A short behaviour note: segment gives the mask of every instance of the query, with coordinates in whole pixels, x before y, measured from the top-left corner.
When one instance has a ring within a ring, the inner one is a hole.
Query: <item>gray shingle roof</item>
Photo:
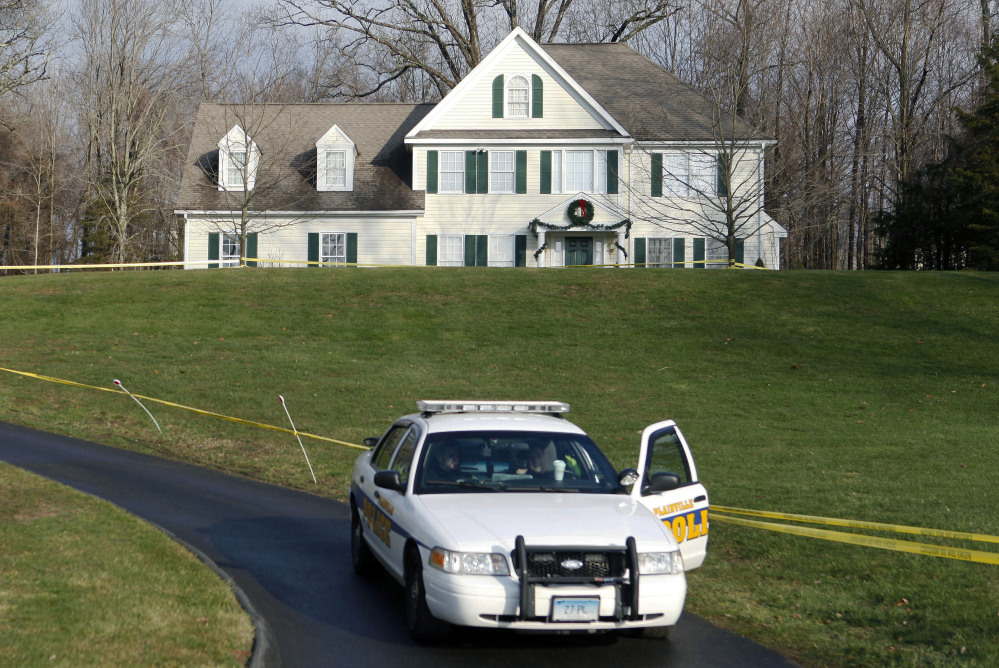
[[[707,98],[655,63],[623,43],[601,43],[597,44],[552,44],[540,45],[562,68],[638,141],[710,141],[715,139],[711,129],[718,110]],[[755,131],[741,119],[735,119],[737,136],[743,138],[756,137]]]
[[[199,108],[178,196],[177,210],[229,210],[240,206],[241,195],[217,191],[218,142],[238,123],[257,145],[261,153],[257,181],[250,204],[253,210],[289,211],[383,211],[424,209],[424,192],[411,189],[411,158],[403,144],[404,136],[435,106],[431,104],[375,104],[227,105],[204,103]],[[335,123],[356,145],[353,192],[317,192],[316,187],[316,144]]]

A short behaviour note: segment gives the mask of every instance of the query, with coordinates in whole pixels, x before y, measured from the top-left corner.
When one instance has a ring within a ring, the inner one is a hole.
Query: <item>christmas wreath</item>
[[[567,215],[571,222],[576,226],[584,226],[589,224],[592,220],[594,216],[594,208],[592,203],[584,199],[570,201],[567,211]]]

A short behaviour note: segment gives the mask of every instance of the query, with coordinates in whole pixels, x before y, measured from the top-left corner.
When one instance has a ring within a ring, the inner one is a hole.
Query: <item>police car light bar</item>
[[[527,413],[560,414],[569,412],[570,408],[569,404],[562,402],[528,401],[469,401],[439,400],[422,400],[417,402],[418,409],[423,413],[481,412],[508,412]]]

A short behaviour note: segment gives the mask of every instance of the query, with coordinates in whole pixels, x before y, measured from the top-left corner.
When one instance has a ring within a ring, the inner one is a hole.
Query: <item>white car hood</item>
[[[633,535],[640,551],[658,551],[676,548],[675,539],[649,510],[626,495],[566,493],[474,493],[420,495],[420,501],[437,522],[442,535],[434,537],[440,541],[450,537],[451,543],[440,547],[462,551],[510,551],[514,549],[516,537],[522,535],[528,545],[555,546],[624,546],[627,538]]]

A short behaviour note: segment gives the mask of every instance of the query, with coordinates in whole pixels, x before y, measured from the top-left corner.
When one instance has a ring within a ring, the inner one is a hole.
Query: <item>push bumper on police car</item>
[[[427,604],[434,616],[456,625],[542,631],[604,631],[673,626],[681,615],[686,593],[686,582],[678,552],[669,567],[674,572],[642,575],[633,538],[624,548],[592,547],[549,547],[529,546],[518,536],[517,546],[510,558],[516,571],[510,576],[484,576],[447,573],[431,568],[424,571]],[[525,561],[529,564],[526,575],[521,566]]]

